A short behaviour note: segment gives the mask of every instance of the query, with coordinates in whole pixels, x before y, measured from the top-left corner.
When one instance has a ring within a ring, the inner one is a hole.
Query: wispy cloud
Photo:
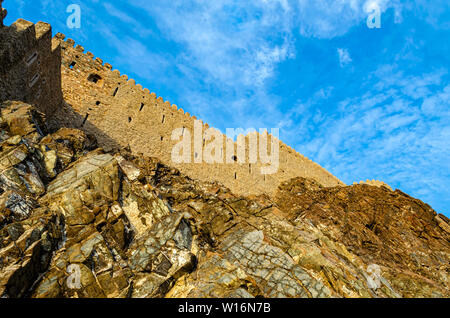
[[[341,67],[343,67],[352,62],[352,60],[349,53],[347,49],[343,48],[338,48],[337,51],[339,58],[339,62]]]
[[[383,77],[377,79],[383,84],[360,97],[342,101],[342,112],[325,116],[306,134],[310,139],[301,144],[297,145],[297,149],[318,160],[348,183],[372,178],[383,180],[410,193],[414,193],[427,202],[441,202],[435,206],[442,208],[450,203],[450,193],[446,186],[450,172],[448,158],[450,158],[450,89],[447,74],[440,71],[418,76],[406,76],[396,73],[387,74],[382,71]],[[391,82],[391,78],[397,78],[395,84]]]
[[[289,39],[290,34],[285,14],[288,9],[286,2],[268,1],[259,1],[248,3],[218,0],[209,2],[199,1],[173,1],[169,8],[164,2],[158,1],[150,3],[146,1],[134,1],[133,4],[147,11],[156,21],[161,30],[173,39],[187,47],[179,63],[185,63],[203,72],[213,81],[220,81],[222,85],[235,86],[237,82],[247,86],[255,84],[260,85],[271,76],[275,65],[292,55]],[[267,39],[271,37],[277,39],[278,44]]]

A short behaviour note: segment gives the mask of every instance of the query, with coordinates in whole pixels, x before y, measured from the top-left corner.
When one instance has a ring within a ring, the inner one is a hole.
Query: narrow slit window
[[[145,105],[143,104],[145,103],[141,103],[141,105],[139,111],[142,111]]]
[[[131,123],[132,119],[131,117],[128,117],[128,122]]]
[[[163,115],[162,118],[162,123],[164,123],[165,119],[165,115]]]
[[[237,173],[235,171],[234,178],[237,179]]]
[[[89,116],[89,113],[86,114],[81,126],[82,128],[84,126]]]
[[[36,74],[32,79],[29,84],[29,87],[33,87],[37,82],[39,79],[40,75],[38,74]]]
[[[27,60],[26,62],[28,66],[32,65],[37,59],[38,57],[38,53],[36,52],[34,52]]]
[[[115,97],[118,92],[119,87],[116,87],[114,91],[112,96]]]

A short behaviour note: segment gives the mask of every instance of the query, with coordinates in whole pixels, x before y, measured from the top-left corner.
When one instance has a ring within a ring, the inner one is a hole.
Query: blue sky
[[[450,1],[446,0],[368,0],[234,0],[150,0],[94,1],[6,0],[3,4],[8,10],[7,25],[21,17],[34,22],[45,21],[52,24],[55,32],[62,32],[151,91],[225,132],[225,128],[280,128],[280,138],[301,153],[320,164],[348,184],[365,179],[378,179],[428,203],[438,212],[450,216],[450,23]],[[81,5],[81,29],[69,29],[66,25],[68,5],[73,3]],[[381,29],[369,29],[366,23],[369,13],[364,9],[374,1],[381,9]]]

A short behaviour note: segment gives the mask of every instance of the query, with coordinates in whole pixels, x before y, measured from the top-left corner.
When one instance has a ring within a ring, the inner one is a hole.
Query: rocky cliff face
[[[449,297],[449,277],[450,227],[448,218],[437,214],[427,205],[401,192],[368,185],[324,188],[311,180],[300,178],[281,184],[275,196],[238,197],[219,184],[195,181],[154,159],[130,153],[126,148],[119,153],[108,153],[96,148],[95,139],[78,130],[64,128],[52,133],[47,132],[44,116],[28,105],[20,102],[6,102],[1,107],[0,166],[0,296],[5,297],[349,297]]]

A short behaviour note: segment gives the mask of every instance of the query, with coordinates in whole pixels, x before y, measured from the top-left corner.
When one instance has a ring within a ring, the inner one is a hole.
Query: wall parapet
[[[232,163],[226,156],[230,154],[222,149],[220,156],[225,164],[194,163],[198,154],[194,148],[191,154],[192,163],[181,164],[171,163],[171,151],[176,141],[171,140],[172,130],[176,128],[190,129],[192,134],[196,119],[200,122],[203,132],[212,127],[183,109],[151,91],[119,71],[90,52],[84,53],[84,48],[71,39],[66,39],[64,34],[59,33],[54,37],[60,42],[63,53],[63,77],[73,84],[67,83],[66,90],[67,96],[79,115],[78,123],[88,115],[87,123],[81,128],[96,134],[107,143],[111,143],[103,136],[108,135],[115,140],[119,140],[121,145],[129,145],[138,152],[157,157],[169,164],[173,165],[191,177],[209,181],[215,180],[221,182],[236,192],[269,189],[275,191],[281,181],[300,176],[312,178],[325,186],[345,185],[340,180],[316,163],[301,154],[291,147],[283,143],[280,139],[265,131],[263,135],[268,137],[268,147],[273,137],[280,143],[280,166],[275,174],[267,175],[261,173],[266,164],[262,163],[260,155],[255,164],[250,162],[249,153],[246,149],[246,161],[233,159]],[[235,155],[238,146],[237,141],[231,139],[219,130],[215,129],[221,136],[224,148],[233,141]],[[103,79],[95,83],[87,83],[88,76],[97,75]],[[259,132],[255,131],[244,136],[247,148],[247,139],[255,134],[258,139],[262,136]],[[272,153],[269,146],[267,154]],[[239,181],[244,178],[245,182]]]
[[[55,112],[62,102],[61,83],[61,55],[59,49],[59,45],[52,40],[52,28],[48,23],[40,22],[35,24],[20,18],[9,26],[2,27],[0,31],[1,42],[0,45],[0,102],[7,100],[19,100],[33,105],[46,114],[50,115]]]
[[[120,78],[127,82],[131,87],[133,89],[140,91],[144,94],[147,94],[156,99],[158,103],[164,105],[167,109],[171,109],[177,111],[181,114],[185,115],[187,120],[198,120],[197,117],[192,116],[190,113],[186,112],[175,104],[173,104],[169,101],[164,100],[164,98],[152,92],[147,88],[145,88],[140,84],[136,84],[135,80],[130,78],[126,75],[121,73],[119,69],[113,69],[112,65],[108,63],[104,63],[102,59],[89,52],[84,53],[84,47],[80,45],[76,44],[74,40],[70,38],[66,38],[66,35],[62,33],[56,33],[55,38],[62,42],[64,48],[76,48],[74,49],[88,58],[97,62],[104,72],[110,72],[115,76]]]

